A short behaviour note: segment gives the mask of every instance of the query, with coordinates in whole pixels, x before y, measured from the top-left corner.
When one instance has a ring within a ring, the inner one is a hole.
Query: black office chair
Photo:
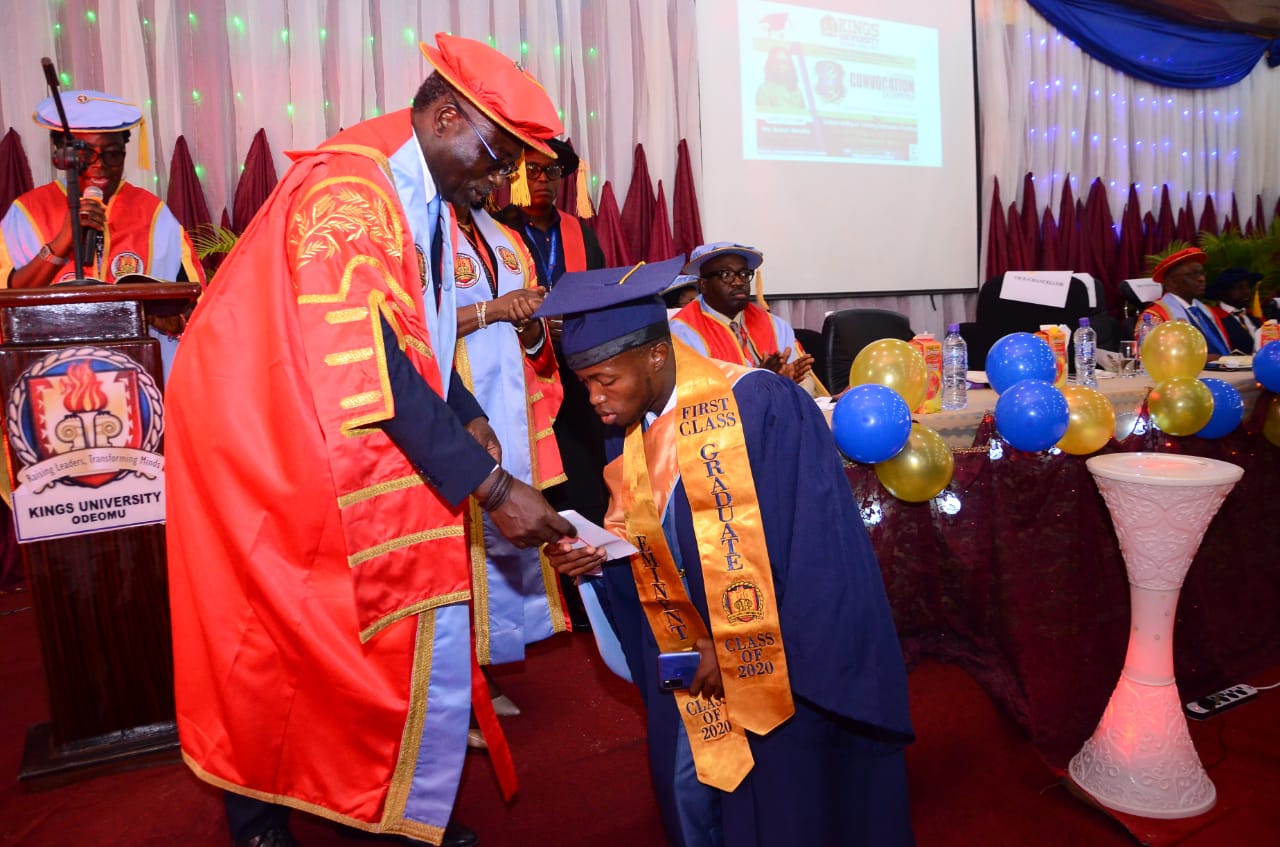
[[[1089,305],[1089,296],[1084,279],[1072,276],[1065,304],[1062,308],[1002,299],[1003,276],[986,281],[979,292],[974,340],[968,343],[970,368],[977,369],[976,362],[984,362],[991,345],[1004,336],[1016,332],[1037,332],[1042,324],[1064,324],[1073,333],[1081,317],[1091,317],[1094,311]],[[1073,357],[1068,355],[1069,364]]]
[[[855,308],[834,312],[826,317],[823,327],[821,348],[825,355],[825,370],[819,372],[828,390],[834,395],[848,388],[850,367],[859,352],[871,342],[885,338],[894,338],[910,341],[915,336],[906,317],[894,311],[879,309],[859,309]]]
[[[985,369],[985,357],[990,345],[985,336],[979,328],[977,322],[960,322],[959,331],[966,344],[968,369],[980,371]]]
[[[794,332],[796,339],[806,352],[814,357],[812,372],[818,379],[825,380],[825,367],[826,357],[821,332],[805,328],[795,328]]]

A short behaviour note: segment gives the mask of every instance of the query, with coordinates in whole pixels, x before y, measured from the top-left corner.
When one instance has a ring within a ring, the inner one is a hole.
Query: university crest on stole
[[[498,256],[503,265],[510,271],[514,273],[520,271],[520,264],[517,256],[511,249],[505,246],[499,246],[497,249]]]
[[[455,261],[454,266],[456,287],[465,289],[474,286],[478,280],[479,276],[474,260],[469,256],[462,254],[455,254]]]
[[[144,264],[141,257],[137,254],[129,251],[125,251],[115,255],[110,264],[110,270],[113,277],[118,278],[126,275],[144,273]]]
[[[763,594],[756,585],[750,582],[742,581],[729,585],[722,594],[722,603],[729,623],[743,623],[763,619],[765,615]]]

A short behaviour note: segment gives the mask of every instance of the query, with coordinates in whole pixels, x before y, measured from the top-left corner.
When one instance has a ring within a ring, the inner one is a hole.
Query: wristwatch
[[[60,257],[54,254],[46,242],[41,248],[37,255],[38,259],[51,265],[57,267],[65,265],[68,260],[64,257]]]

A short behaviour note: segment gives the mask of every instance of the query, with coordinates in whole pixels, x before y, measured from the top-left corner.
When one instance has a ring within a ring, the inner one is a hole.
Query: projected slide
[[[742,86],[743,158],[760,159],[879,163],[931,167],[942,166],[942,133],[938,31],[928,27],[801,6],[761,0],[740,4],[739,53]]]

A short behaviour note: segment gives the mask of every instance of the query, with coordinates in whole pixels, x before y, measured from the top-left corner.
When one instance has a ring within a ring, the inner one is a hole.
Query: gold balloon
[[[1263,422],[1262,433],[1267,440],[1274,445],[1280,447],[1280,397],[1272,397]]]
[[[890,338],[874,341],[859,352],[851,366],[849,382],[850,387],[871,383],[882,384],[897,391],[912,410],[919,408],[927,395],[928,377],[925,362],[918,350],[905,341]]]
[[[1172,378],[1194,378],[1204,369],[1207,359],[1207,344],[1201,331],[1185,321],[1167,321],[1156,326],[1147,337],[1142,346],[1140,356],[1144,367],[1153,380],[1158,383]]]
[[[1074,455],[1088,455],[1102,448],[1113,437],[1116,422],[1115,411],[1110,401],[1097,390],[1082,385],[1067,385],[1061,389],[1069,408],[1069,423],[1066,432],[1057,445],[1064,452]]]
[[[1213,396],[1208,387],[1197,379],[1182,377],[1163,380],[1154,387],[1148,397],[1150,416],[1162,432],[1176,436],[1192,435],[1204,427],[1212,416],[1214,408]]]
[[[942,491],[952,479],[954,468],[953,454],[941,436],[931,429],[913,422],[906,445],[897,455],[874,466],[877,476],[886,489],[895,497],[906,502],[922,502],[930,500]]]

